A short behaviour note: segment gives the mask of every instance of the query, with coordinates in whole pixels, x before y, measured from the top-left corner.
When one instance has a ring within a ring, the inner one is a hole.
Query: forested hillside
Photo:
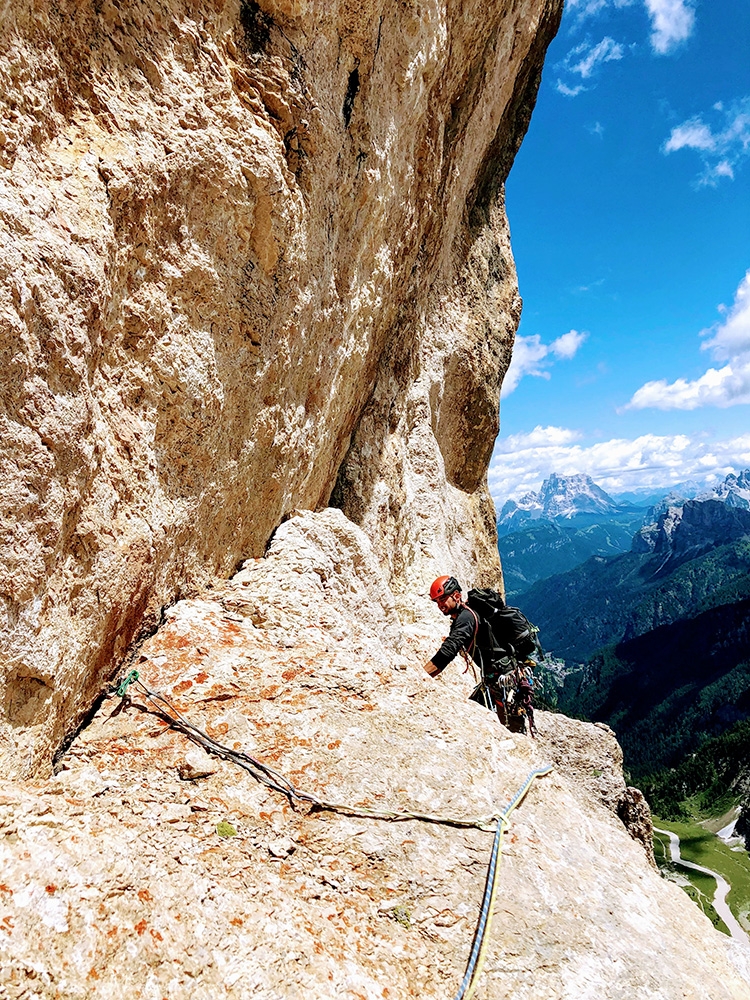
[[[579,523],[583,518],[577,518],[571,523],[563,524],[547,520],[537,520],[513,533],[499,538],[498,546],[501,555],[507,596],[523,604],[523,594],[536,583],[551,576],[567,572],[595,555],[604,556],[621,555],[629,550],[633,534],[639,526],[642,518],[639,514],[622,514],[592,523]]]
[[[616,641],[629,639],[719,605],[750,597],[750,536],[717,547],[713,550],[681,564],[665,575],[661,555],[632,552],[613,558],[594,557],[575,569],[536,584],[524,594],[523,610],[540,628],[545,648],[569,662],[583,663],[597,650]]]
[[[673,766],[711,736],[721,733],[730,725],[750,715],[750,598],[712,608],[691,618],[660,627],[628,641],[607,647],[593,656],[580,674],[568,675],[561,702],[590,718],[605,721],[616,730],[632,774],[638,780],[660,768]]]
[[[632,779],[647,788],[658,814],[678,816],[688,808],[686,801],[717,802],[728,795],[735,803],[749,790],[742,784],[749,766],[739,751],[743,726],[750,716],[750,512],[737,504],[746,499],[736,490],[728,495],[738,503],[725,503],[715,498],[662,506],[657,521],[639,530],[630,552],[614,558],[593,557],[579,567],[536,584],[523,595],[522,608],[540,628],[542,641],[555,659],[539,686],[547,702],[570,714],[610,724],[619,738]],[[692,762],[709,760],[706,753],[716,753],[716,766]],[[750,805],[745,810],[750,828]]]
[[[747,796],[750,791],[750,719],[735,724],[719,736],[709,739],[694,753],[688,755],[677,767],[662,771],[659,775],[642,778],[641,785],[655,811],[665,819],[679,819],[689,814],[684,804],[687,799],[694,798],[698,810],[710,810],[712,805],[730,793]],[[740,830],[750,845],[750,823],[747,830]]]

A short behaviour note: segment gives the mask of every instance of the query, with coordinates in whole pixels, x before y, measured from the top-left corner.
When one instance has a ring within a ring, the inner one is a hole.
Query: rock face
[[[265,558],[248,560],[231,581],[171,608],[162,627],[142,647],[138,669],[147,690],[161,692],[188,721],[230,749],[252,755],[308,793],[352,806],[482,820],[503,808],[534,767],[554,761],[556,770],[534,782],[505,834],[498,895],[478,997],[488,1000],[572,1000],[595,996],[606,1000],[746,1000],[750,983],[750,947],[719,934],[679,888],[660,878],[614,812],[625,790],[616,742],[607,728],[538,713],[539,741],[506,731],[489,712],[466,699],[473,683],[458,660],[438,681],[429,679],[420,666],[438,643],[443,624],[425,598],[414,604],[412,623],[399,622],[395,600],[367,537],[338,510],[296,514],[279,528]],[[492,832],[407,820],[394,822],[290,806],[286,798],[166,726],[142,687],[135,686],[129,703],[109,697],[70,747],[57,776],[46,782],[0,782],[0,928],[0,997],[91,1000],[129,996],[193,1000],[259,1000],[454,996],[463,975],[478,917]]]
[[[748,949],[720,938],[680,890],[660,880],[631,834],[648,826],[625,786],[612,733],[539,714],[540,743],[506,732],[491,714],[465,699],[473,680],[456,668],[436,682],[421,670],[445,627],[420,590],[439,567],[476,584],[500,582],[492,505],[484,482],[502,380],[520,310],[501,189],[531,111],[545,49],[560,20],[560,0],[394,2],[21,0],[1,5],[0,348],[2,352],[2,674],[0,746],[0,997],[42,1000],[136,997],[158,1000],[443,997],[458,987],[474,931],[492,836],[485,828],[534,768],[552,758],[558,769],[533,785],[505,839],[502,885],[480,996],[487,998],[744,998],[750,981]],[[129,650],[140,677],[126,699],[102,692]],[[372,818],[372,809],[436,815],[440,821]],[[287,783],[342,807],[332,810],[283,793]],[[187,720],[170,728],[164,710]]]
[[[561,0],[315,2],[311,0],[133,0],[22,0],[2,6],[0,22],[0,358],[2,456],[0,769],[9,776],[48,773],[53,755],[136,639],[154,627],[164,606],[263,552],[273,531],[292,508],[337,505],[366,530],[396,595],[420,588],[439,568],[487,585],[501,580],[485,473],[497,423],[498,396],[520,310],[503,202],[503,183],[529,119],[547,45],[559,23]]]
[[[664,559],[657,572],[665,575],[682,563],[698,557],[716,547],[730,543],[750,534],[750,512],[736,504],[729,504],[717,499],[687,500],[680,507],[669,506],[659,517],[657,522],[645,526],[634,536],[632,550],[638,553],[651,552]]]

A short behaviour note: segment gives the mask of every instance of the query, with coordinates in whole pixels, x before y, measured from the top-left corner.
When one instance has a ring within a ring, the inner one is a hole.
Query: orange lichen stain
[[[87,979],[92,979],[97,980],[99,979],[99,975],[96,969],[92,967],[88,972]]]
[[[230,920],[230,924],[234,925],[235,926],[241,926],[244,924],[244,920],[242,918],[238,917],[234,917]]]
[[[213,733],[209,730],[208,729],[209,735],[217,734],[220,735],[224,735],[228,732],[229,728],[228,723],[224,722],[220,723],[214,727],[212,727]]]
[[[318,941],[314,941],[314,950],[316,954],[322,954],[324,951],[322,944]]]
[[[280,690],[280,685],[272,685],[268,687],[263,689],[259,693],[260,698],[269,700],[275,698],[278,694]]]
[[[259,814],[260,819],[267,821],[269,821],[272,819],[273,813],[272,813],[261,811]]]
[[[192,687],[193,681],[187,679],[175,685],[173,688],[174,693],[181,693],[187,690]]]
[[[12,916],[10,915],[4,917],[0,923],[0,930],[5,931],[9,935],[11,935],[14,924]]]
[[[162,644],[165,649],[184,649],[190,646],[191,644],[190,640],[184,636],[171,636],[168,632],[163,638]]]
[[[118,928],[114,927],[108,931],[106,936],[111,938],[112,937],[116,936],[119,932]]]
[[[334,741],[328,744],[328,749],[334,749],[338,748],[341,744],[341,740],[334,740]]]
[[[13,890],[5,884],[0,884],[0,894],[3,894],[13,896]]]
[[[307,694],[296,694],[291,698],[284,698],[284,705],[290,705],[294,708],[299,708],[300,705],[307,705]]]
[[[282,678],[287,681],[294,679],[300,672],[299,670],[292,668],[285,670],[282,674]]]
[[[163,941],[163,936],[156,930],[150,927],[149,932],[154,940],[159,942]]]
[[[139,936],[143,935],[148,925],[146,920],[144,918],[136,924],[134,928]]]
[[[363,711],[370,712],[368,711],[373,711],[375,710],[375,706],[371,704],[368,703],[361,706],[360,705],[360,710]]]
[[[202,671],[196,675],[195,680],[196,684],[203,684],[208,678],[208,674]]]
[[[138,891],[138,898],[145,902],[149,902],[153,900],[153,897],[149,890],[144,888]]]
[[[51,895],[55,893],[57,889],[56,885],[52,884],[50,884],[45,887],[46,894],[47,893]]]
[[[238,741],[237,741],[233,743],[233,750],[237,750],[241,749],[242,745],[242,743]]]

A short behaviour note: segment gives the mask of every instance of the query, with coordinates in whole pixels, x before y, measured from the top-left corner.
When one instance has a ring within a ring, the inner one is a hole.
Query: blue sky
[[[538,487],[550,473],[586,472],[609,491],[673,484],[688,479],[712,480],[750,465],[750,3],[723,0],[569,0],[560,31],[549,50],[536,109],[507,184],[507,205],[524,311],[501,403],[501,429],[490,471],[490,488],[497,502]]]

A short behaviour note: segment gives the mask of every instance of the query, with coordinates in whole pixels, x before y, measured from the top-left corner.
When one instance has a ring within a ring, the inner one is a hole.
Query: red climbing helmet
[[[461,590],[461,586],[459,582],[455,577],[449,576],[440,576],[432,584],[430,588],[430,600],[437,601],[447,597],[456,592]]]

